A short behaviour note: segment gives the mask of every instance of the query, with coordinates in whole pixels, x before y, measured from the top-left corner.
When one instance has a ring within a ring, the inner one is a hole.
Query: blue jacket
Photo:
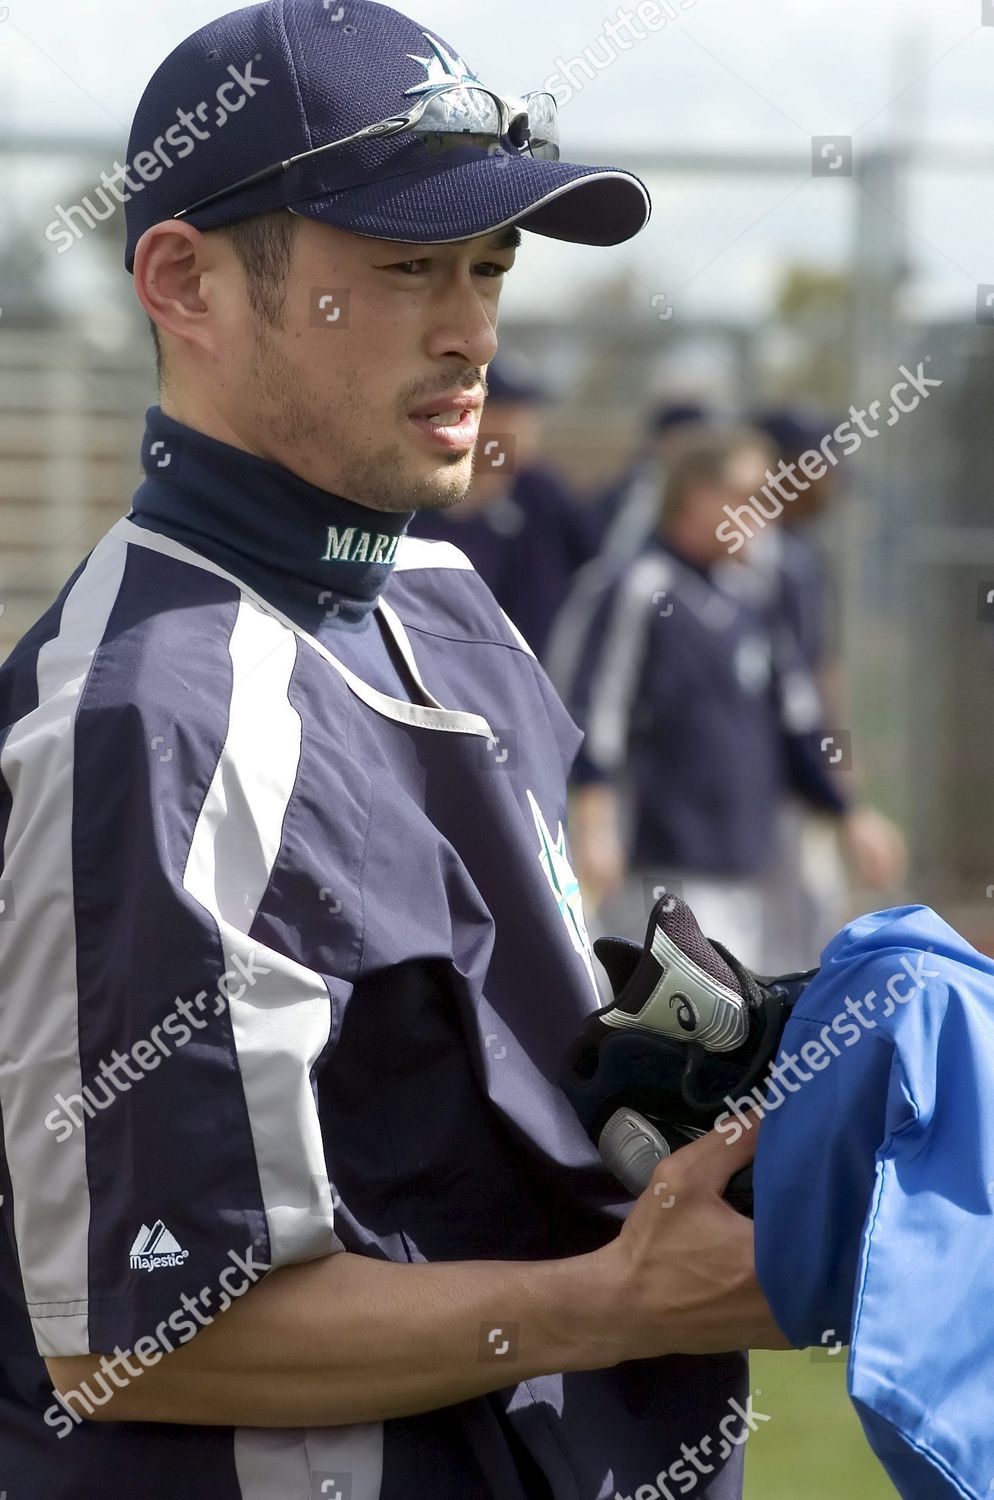
[[[803,994],[786,1027],[780,1054],[784,1086],[770,1092],[756,1157],[756,1241],[758,1273],[777,1320],[793,1343],[834,1349],[849,1342],[848,1389],[868,1438],[901,1495],[918,1500],[988,1497],[994,1477],[994,966],[928,908],[912,906],[867,915],[846,926],[825,949],[820,972]]]

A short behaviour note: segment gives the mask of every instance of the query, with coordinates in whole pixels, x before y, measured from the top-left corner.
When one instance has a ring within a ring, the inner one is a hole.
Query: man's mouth
[[[421,437],[437,450],[463,453],[468,452],[475,446],[479,429],[479,415],[482,404],[482,395],[467,393],[462,401],[452,399],[455,393],[450,392],[433,403],[425,403],[417,410],[409,414],[408,419]]]
[[[425,419],[436,426],[453,426],[460,422],[464,415],[464,409],[453,409],[428,415]]]

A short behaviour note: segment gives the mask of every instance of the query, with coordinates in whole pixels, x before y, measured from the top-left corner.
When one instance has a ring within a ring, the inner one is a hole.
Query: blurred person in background
[[[768,968],[763,883],[773,862],[778,809],[789,791],[836,821],[847,834],[860,819],[819,747],[823,732],[819,695],[789,632],[773,630],[769,614],[721,581],[731,563],[716,533],[727,505],[741,505],[762,486],[773,452],[756,431],[704,428],[686,437],[669,470],[658,524],[636,560],[606,587],[588,619],[573,680],[557,684],[588,736],[574,771],[574,848],[585,899],[597,908],[598,929],[636,936],[663,886],[686,898],[706,931],[718,937],[753,967]]]
[[[879,811],[866,805],[854,810],[847,824],[848,848],[839,845],[837,822],[825,817],[790,790],[778,811],[774,857],[764,885],[765,921],[764,947],[771,969],[789,970],[810,967],[847,914],[850,879],[874,891],[899,885],[907,868],[907,852],[903,832]],[[768,617],[773,635],[787,634],[798,650],[819,694],[825,725],[847,724],[841,656],[838,586],[825,528],[844,493],[838,469],[830,464],[822,475],[791,486],[796,492],[773,522],[757,531],[742,565],[734,560],[720,570],[721,581],[735,591],[744,590]],[[774,448],[777,465],[795,466],[805,453],[817,453],[835,421],[809,407],[795,404],[758,410],[750,420]]]
[[[660,496],[664,489],[667,464],[688,434],[704,424],[717,425],[717,414],[698,401],[670,400],[656,406],[646,420],[644,442],[638,454],[606,491],[589,505],[589,525],[596,543],[596,555],[579,571],[551,623],[542,659],[547,671],[562,692],[575,678],[579,665],[578,651],[585,636],[586,624],[597,603],[643,549],[658,523]]]
[[[593,504],[593,523],[597,532],[599,553],[625,561],[637,555],[656,525],[658,513],[658,498],[663,486],[668,462],[684,435],[695,427],[717,422],[717,412],[700,401],[689,399],[664,400],[650,412],[641,449],[634,460]]]
[[[836,581],[832,576],[832,561],[824,534],[827,517],[840,500],[842,492],[837,469],[829,465],[821,477],[809,480],[784,507],[777,524],[764,528],[755,538],[747,563],[750,572],[762,580],[767,601],[792,630],[810,670],[816,675],[828,712],[837,707],[834,676],[838,668],[840,638]],[[804,453],[817,449],[836,423],[806,407],[786,406],[765,408],[749,417],[750,426],[763,433],[773,448],[777,464],[795,465]]]
[[[418,513],[409,528],[411,536],[451,542],[466,554],[538,658],[543,658],[552,622],[568,594],[575,574],[594,556],[596,542],[588,513],[571,495],[560,478],[541,459],[541,413],[548,394],[523,363],[505,354],[487,369],[487,399],[482,414],[472,484],[468,494],[450,509]]]

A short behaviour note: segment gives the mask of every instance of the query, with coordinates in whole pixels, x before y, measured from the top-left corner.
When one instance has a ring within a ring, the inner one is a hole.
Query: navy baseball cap
[[[650,412],[648,427],[654,434],[662,436],[675,428],[690,425],[715,425],[720,421],[717,410],[700,402],[689,400],[663,401]]]
[[[138,105],[129,144],[126,266],[133,271],[136,243],[151,225],[179,216],[204,231],[280,207],[357,234],[407,242],[440,243],[472,238],[513,224],[553,238],[609,246],[633,237],[648,221],[651,205],[645,185],[630,172],[540,158],[515,145],[469,143],[433,150],[431,139],[408,130],[326,151],[267,175],[267,170],[386,120],[408,114],[425,96],[470,83],[506,98],[491,80],[479,80],[459,55],[433,32],[375,0],[268,0],[225,15],[187,38],[158,68]],[[231,187],[257,175],[263,178],[230,194]],[[539,88],[526,77],[514,86]]]
[[[827,433],[833,429],[835,423],[811,408],[797,405],[773,407],[752,413],[749,419],[750,425],[765,435],[782,454],[789,456],[795,456],[809,449],[818,448]]]
[[[497,402],[533,405],[548,401],[548,392],[531,367],[523,357],[504,351],[486,368],[487,405]]]

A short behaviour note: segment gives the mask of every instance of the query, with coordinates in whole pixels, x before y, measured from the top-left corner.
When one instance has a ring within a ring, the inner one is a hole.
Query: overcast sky
[[[994,74],[994,26],[981,25],[983,0],[765,0],[669,0],[679,16],[602,67],[561,111],[565,156],[595,148],[625,166],[627,150],[653,147],[788,152],[797,169],[777,178],[651,174],[654,220],[635,242],[611,251],[566,248],[528,237],[528,252],[508,286],[508,304],[559,301],[612,267],[633,267],[648,298],[660,290],[691,309],[751,316],[762,308],[785,258],[843,263],[850,247],[855,188],[851,181],[810,179],[811,136],[851,134],[857,153],[896,136],[976,148],[993,145],[991,78]],[[168,5],[136,5],[133,0],[12,0],[0,8],[0,130],[106,137],[108,157],[123,159],[132,113],[149,76],[180,39],[220,13],[219,0],[168,0]],[[461,0],[419,0],[401,7],[447,40],[485,81],[514,94],[541,86],[561,62],[591,46],[602,59],[604,24],[619,8],[602,0],[559,0],[547,9],[535,0],[468,6]],[[991,172],[942,170],[915,174],[905,229],[918,298],[970,317],[977,282],[994,282],[994,219]],[[78,182],[79,166],[35,164],[17,177],[21,207],[42,232],[58,194]]]

